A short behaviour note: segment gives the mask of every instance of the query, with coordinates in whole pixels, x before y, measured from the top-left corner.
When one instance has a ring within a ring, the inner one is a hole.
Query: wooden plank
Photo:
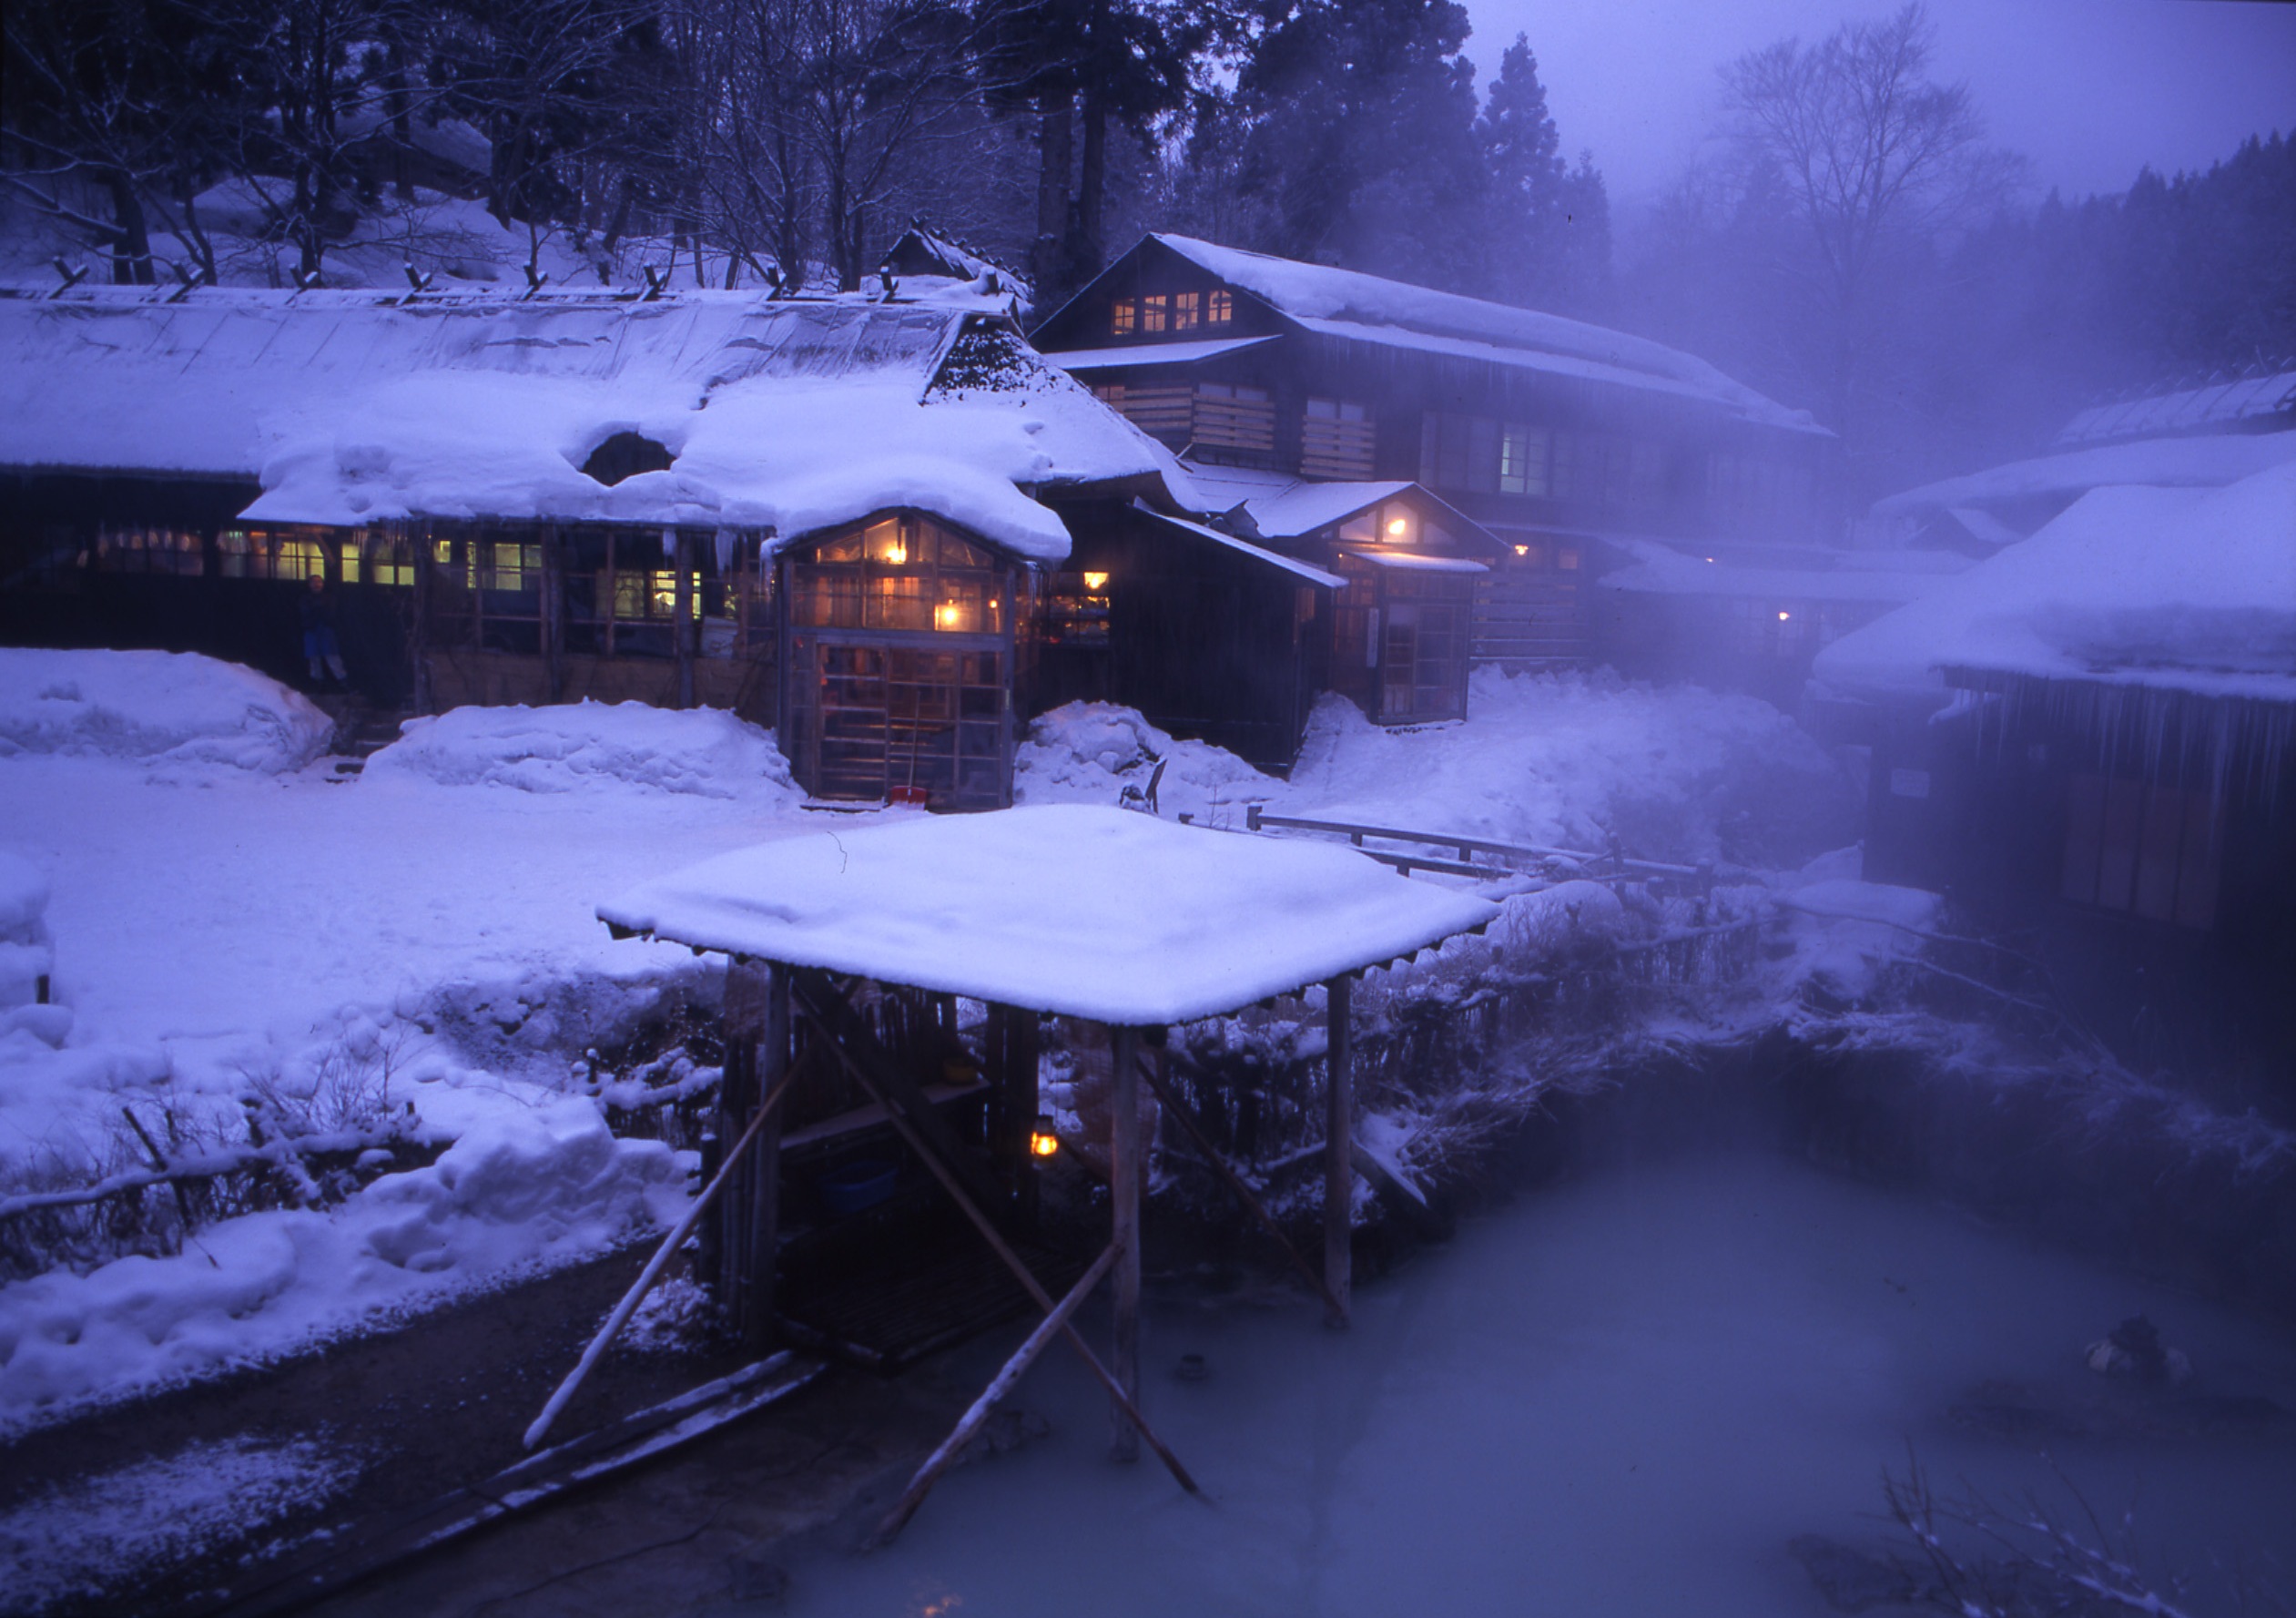
[[[1039,1357],[1117,1259],[1118,1249],[1107,1247],[1005,1364],[949,1435],[919,1468],[896,1504],[878,1524],[873,1542],[880,1547],[890,1542],[913,1516],[936,1481],[958,1459],[996,1408]]]
[[[1137,1029],[1121,1026],[1111,1030],[1112,1052],[1111,1138],[1112,1247],[1119,1254],[1114,1297],[1112,1369],[1128,1399],[1112,1409],[1112,1459],[1126,1462],[1137,1460],[1140,1439],[1127,1414],[1138,1400],[1141,1274],[1139,1231],[1143,1159],[1139,1111]]]
[[[1324,1206],[1326,1290],[1332,1306],[1326,1325],[1336,1329],[1348,1325],[1352,1279],[1352,1074],[1351,980],[1343,974],[1326,982],[1327,1066]]]
[[[811,1383],[826,1368],[822,1361],[784,1352],[519,1462],[487,1480],[377,1523],[336,1535],[323,1549],[254,1576],[250,1583],[189,1610],[199,1618],[266,1618],[298,1611],[421,1552],[459,1539],[472,1531],[676,1449],[779,1401]]]

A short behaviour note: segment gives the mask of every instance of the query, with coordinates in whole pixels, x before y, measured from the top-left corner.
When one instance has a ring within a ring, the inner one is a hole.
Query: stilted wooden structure
[[[1497,910],[1480,898],[1410,881],[1350,849],[1228,835],[1112,809],[1062,807],[907,821],[785,840],[721,857],[645,887],[598,911],[619,936],[645,935],[731,955],[726,1000],[727,1058],[719,1138],[742,1140],[707,1270],[743,1331],[770,1331],[773,1251],[771,1126],[754,1118],[793,1059],[792,1029],[808,1054],[831,1062],[878,1109],[1045,1317],[919,1473],[879,1531],[896,1534],[989,1411],[1056,1336],[1065,1340],[1111,1396],[1112,1456],[1131,1461],[1144,1442],[1189,1493],[1198,1485],[1141,1412],[1142,1199],[1151,1142],[1143,1137],[1139,1085],[1173,1101],[1142,1047],[1161,1053],[1170,1028],[1324,985],[1329,1039],[1322,1273],[1285,1247],[1317,1287],[1333,1327],[1348,1319],[1354,1145],[1349,1025],[1354,975],[1487,924]],[[1112,1058],[1109,1155],[1112,1226],[1106,1249],[1058,1300],[1015,1250],[1010,1233],[1024,1206],[1029,1128],[1035,1115],[1036,1020],[1049,1013],[1105,1026]],[[989,1078],[988,1152],[958,1137],[916,1077],[883,1046],[854,1000],[870,982],[934,996],[934,1016],[953,1040],[958,995],[985,1002]],[[1112,1342],[1105,1361],[1079,1336],[1071,1316],[1102,1275],[1113,1277]],[[1204,1148],[1251,1212],[1275,1229],[1265,1209],[1218,1153]],[[1203,1143],[1202,1124],[1173,1103],[1178,1125]]]

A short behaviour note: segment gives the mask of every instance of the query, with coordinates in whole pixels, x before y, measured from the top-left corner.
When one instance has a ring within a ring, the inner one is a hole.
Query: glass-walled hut
[[[1028,609],[1031,576],[1024,563],[921,513],[896,512],[792,543],[778,556],[784,647],[780,729],[795,778],[815,798],[831,801],[919,803],[937,809],[997,809],[1011,803],[1015,624]]]

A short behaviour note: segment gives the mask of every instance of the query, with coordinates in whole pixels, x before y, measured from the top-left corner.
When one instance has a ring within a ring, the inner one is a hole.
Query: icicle
[[[674,562],[676,556],[677,533],[676,528],[665,526],[661,531],[661,541],[665,561]]]
[[[735,530],[724,526],[716,530],[714,536],[715,565],[720,578],[728,577],[732,572],[735,552],[737,536]]]

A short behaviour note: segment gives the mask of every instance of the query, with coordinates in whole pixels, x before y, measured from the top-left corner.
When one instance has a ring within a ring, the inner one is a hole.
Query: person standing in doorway
[[[298,603],[305,654],[313,687],[317,687],[330,672],[339,686],[347,686],[347,671],[338,646],[334,601],[327,593],[324,574],[313,572],[308,575],[308,588]]]

